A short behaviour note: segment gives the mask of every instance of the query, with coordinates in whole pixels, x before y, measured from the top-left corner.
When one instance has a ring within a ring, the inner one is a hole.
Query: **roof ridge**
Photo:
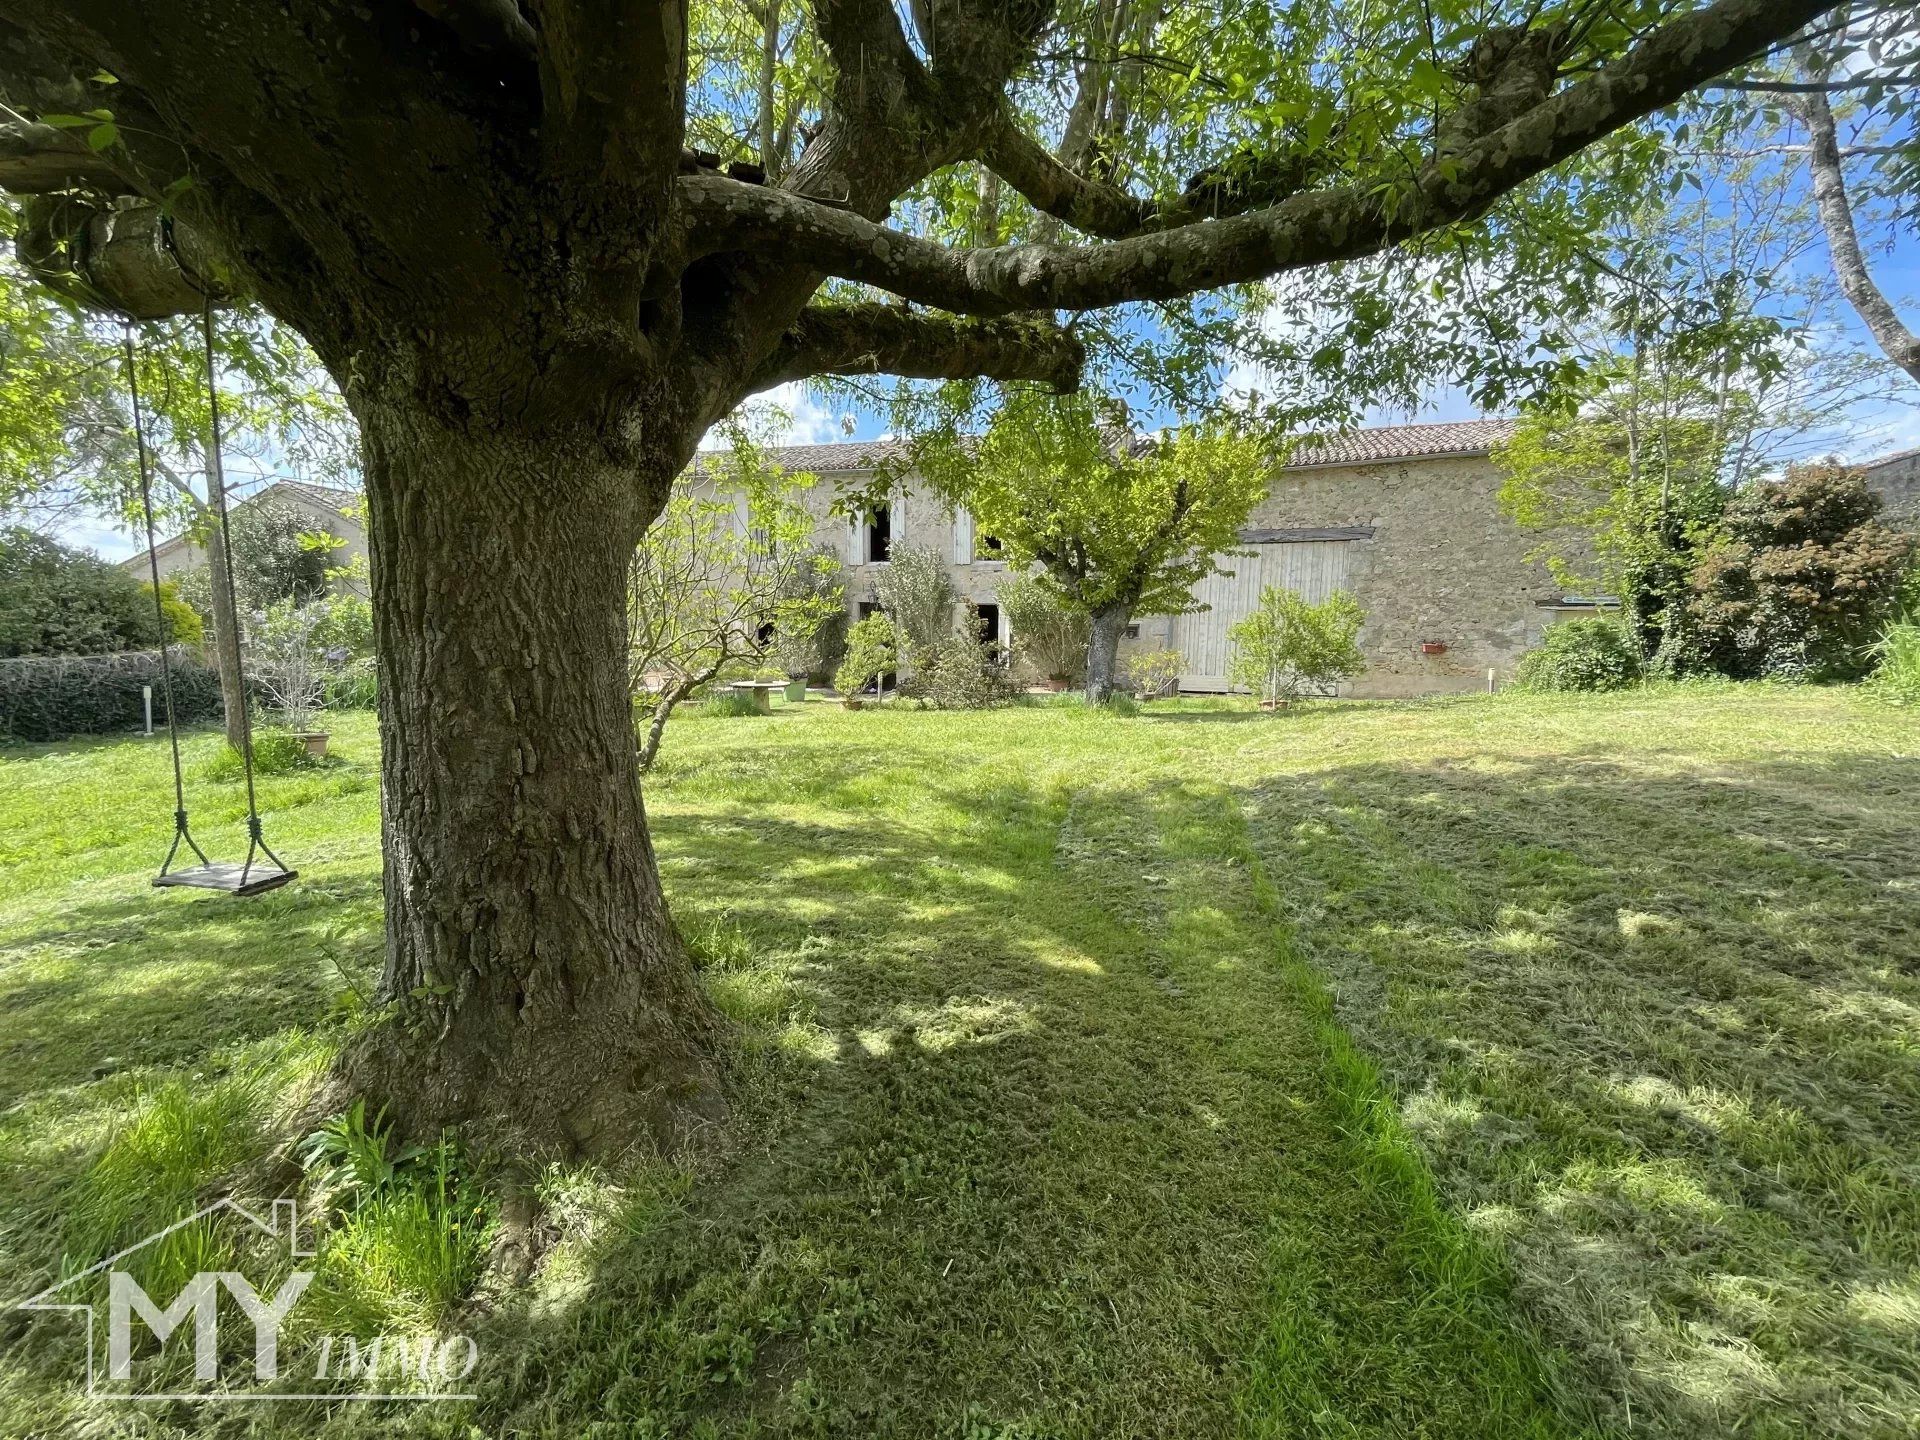
[[[1454,455],[1484,454],[1493,442],[1510,434],[1518,422],[1510,417],[1491,416],[1462,421],[1419,421],[1330,432],[1325,439],[1303,434],[1286,462],[1288,466],[1371,463]],[[894,437],[762,447],[762,452],[776,463],[793,470],[849,470],[867,467],[857,464],[836,463],[856,454],[869,462],[895,458],[907,449],[907,441]],[[696,473],[706,472],[732,451],[715,449],[699,451],[691,464]],[[1426,439],[1429,443],[1411,448],[1386,442],[1393,437]]]

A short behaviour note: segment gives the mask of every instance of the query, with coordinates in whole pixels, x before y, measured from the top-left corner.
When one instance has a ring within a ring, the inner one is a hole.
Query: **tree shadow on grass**
[[[1353,767],[1266,781],[1248,796],[1250,832],[1283,897],[1298,943],[1331,980],[1341,1019],[1390,1075],[1448,1199],[1510,1255],[1523,1301],[1548,1333],[1575,1352],[1611,1420],[1654,1434],[1880,1434],[1920,1427],[1920,1149],[1920,787],[1920,761],[1858,753],[1815,762],[1757,760],[1676,775],[1657,757]]]
[[[1223,773],[1206,789],[1085,776],[1041,788],[1014,757],[956,756],[939,768],[878,741],[742,750],[667,769],[648,790],[668,887],[717,1000],[737,1023],[735,1151],[692,1182],[661,1161],[637,1166],[618,1209],[555,1256],[553,1288],[478,1318],[489,1363],[481,1419],[495,1430],[572,1436],[584,1429],[800,1433],[1289,1434],[1340,1425],[1377,1434],[1556,1434],[1551,1398],[1491,1387],[1403,1250],[1392,1205],[1353,1164],[1322,1106],[1324,1077],[1256,896],[1270,882],[1293,940],[1331,981],[1343,1021],[1383,1065],[1455,1211],[1506,1255],[1542,1332],[1572,1355],[1590,1399],[1655,1434],[1862,1433],[1912,1410],[1915,871],[1916,767],[1879,756],[1690,773],[1599,757],[1332,768],[1279,777]],[[99,1011],[120,1037],[158,1030],[188,1059],[195,1011],[246,1031],[311,1016],[321,998],[261,957],[322,918],[188,901],[157,914],[144,897],[65,912],[59,942],[121,948],[153,1009],[127,1007],[100,966],[34,980],[80,987],[34,1006]],[[171,950],[220,957],[264,997],[220,1013],[222,968],[189,966],[178,982],[138,954],[156,924]],[[393,1418],[373,1411],[325,1422],[379,1431]],[[368,875],[337,908],[373,905]],[[1257,867],[1228,843],[1243,824]],[[278,1421],[310,1434],[321,1416]]]
[[[741,1026],[735,1082],[744,1147],[666,1213],[645,1181],[633,1182],[640,1224],[610,1226],[556,1268],[590,1280],[567,1305],[536,1298],[523,1328],[507,1318],[491,1342],[516,1355],[516,1375],[489,1398],[482,1418],[503,1429],[563,1427],[590,1395],[595,1416],[642,1433],[718,1433],[1155,1435],[1293,1434],[1331,1403],[1363,1430],[1469,1436],[1570,1434],[1519,1360],[1511,1387],[1479,1370],[1480,1348],[1525,1347],[1523,1338],[1433,1313],[1433,1290],[1407,1253],[1393,1204],[1362,1176],[1325,1104],[1324,1058],[1258,913],[1248,875],[1211,844],[1218,798],[1172,786],[1038,789],[1010,763],[913,779],[914,803],[879,820],[848,802],[888,794],[905,761],[897,753],[855,783],[798,768],[762,797],[728,781],[725,813],[683,789],[656,805],[658,842],[681,922],[707,953],[707,983]],[[1314,1392],[1289,1384],[1310,1354]],[[832,798],[831,824],[810,806]]]
[[[0,991],[9,1019],[0,1044],[0,1107],[40,1090],[72,1084],[122,1070],[190,1064],[210,1049],[249,1041],[292,1026],[324,1022],[341,990],[365,974],[343,976],[330,955],[351,969],[366,964],[366,945],[379,930],[379,879],[376,871],[308,880],[248,901],[220,895],[167,895],[130,876],[125,898],[76,902],[58,909],[51,923],[0,944]]]

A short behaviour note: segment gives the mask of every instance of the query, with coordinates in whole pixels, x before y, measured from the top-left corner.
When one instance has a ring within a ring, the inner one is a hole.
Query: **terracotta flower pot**
[[[309,756],[316,758],[325,757],[331,732],[301,732],[298,737],[302,741]]]

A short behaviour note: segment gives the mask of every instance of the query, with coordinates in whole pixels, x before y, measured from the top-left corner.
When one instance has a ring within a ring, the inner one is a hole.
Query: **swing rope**
[[[162,682],[166,702],[176,804],[174,838],[154,884],[195,886],[245,895],[280,886],[296,877],[265,841],[256,797],[249,698],[243,673],[239,685],[240,748],[246,791],[249,846],[244,863],[238,868],[213,864],[191,834],[184,796],[184,782],[164,605],[161,594],[157,552],[157,532],[151,494],[151,469],[138,383],[133,321],[123,321],[123,345],[138,457],[140,490],[156,616],[161,640]],[[219,524],[219,542],[225,570],[224,588],[229,620],[237,615],[230,522],[225,490],[211,297],[204,302],[201,325],[211,427],[208,467],[209,489]],[[200,863],[198,868],[176,872],[171,870],[183,841]],[[274,866],[254,879],[255,862],[262,856]],[[238,633],[220,639],[238,646]]]
[[[156,526],[151,494],[150,469],[137,373],[132,321],[123,321],[123,348],[138,461],[140,496],[148,544],[148,558],[160,648],[163,695],[166,707],[175,796],[173,840],[159,873],[163,877],[169,873],[183,840],[204,867],[210,862],[190,833],[188,815],[184,798],[184,785],[170,656],[169,629],[161,591],[158,567]]]

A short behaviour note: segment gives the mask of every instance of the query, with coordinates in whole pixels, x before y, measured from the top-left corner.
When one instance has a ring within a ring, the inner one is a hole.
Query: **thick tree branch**
[[[1865,75],[1845,80],[1818,82],[1795,82],[1757,79],[1723,82],[1711,87],[1717,90],[1725,90],[1794,95],[1829,94],[1876,89],[1891,89],[1920,83],[1920,71],[1902,74],[1879,74]]]
[[[707,176],[681,177],[681,200],[693,223],[695,250],[709,252],[777,247],[828,274],[863,281],[903,297],[961,313],[996,315],[1026,310],[1099,308],[1132,301],[1169,299],[1317,264],[1365,256],[1404,238],[1482,214],[1501,196],[1584,147],[1679,98],[1831,9],[1835,0],[1719,0],[1661,26],[1626,55],[1484,135],[1467,140],[1408,179],[1356,184],[1299,196],[1259,212],[1086,247],[1034,245],[957,251],[791,196]]]
[[[1873,280],[1862,253],[1848,196],[1834,119],[1826,95],[1817,88],[1805,94],[1797,107],[1807,120],[1810,132],[1809,161],[1815,202],[1828,243],[1834,270],[1844,294],[1887,356],[1914,379],[1920,382],[1920,337],[1905,325],[1888,299]]]
[[[982,163],[1026,198],[1036,209],[1093,236],[1117,240],[1137,233],[1147,225],[1155,207],[1114,187],[1083,176],[1060,161],[1023,131],[1011,115],[1003,115],[992,131],[979,157]]]
[[[106,194],[130,193],[132,188],[105,157],[90,150],[80,133],[39,124],[0,123],[0,187],[14,194],[48,194],[82,187]]]
[[[924,379],[983,378],[1038,381],[1065,393],[1078,388],[1085,355],[1080,339],[1048,321],[1033,319],[977,320],[921,313],[897,305],[858,304],[807,307],[754,377],[750,388],[756,391],[819,374],[891,374]]]

